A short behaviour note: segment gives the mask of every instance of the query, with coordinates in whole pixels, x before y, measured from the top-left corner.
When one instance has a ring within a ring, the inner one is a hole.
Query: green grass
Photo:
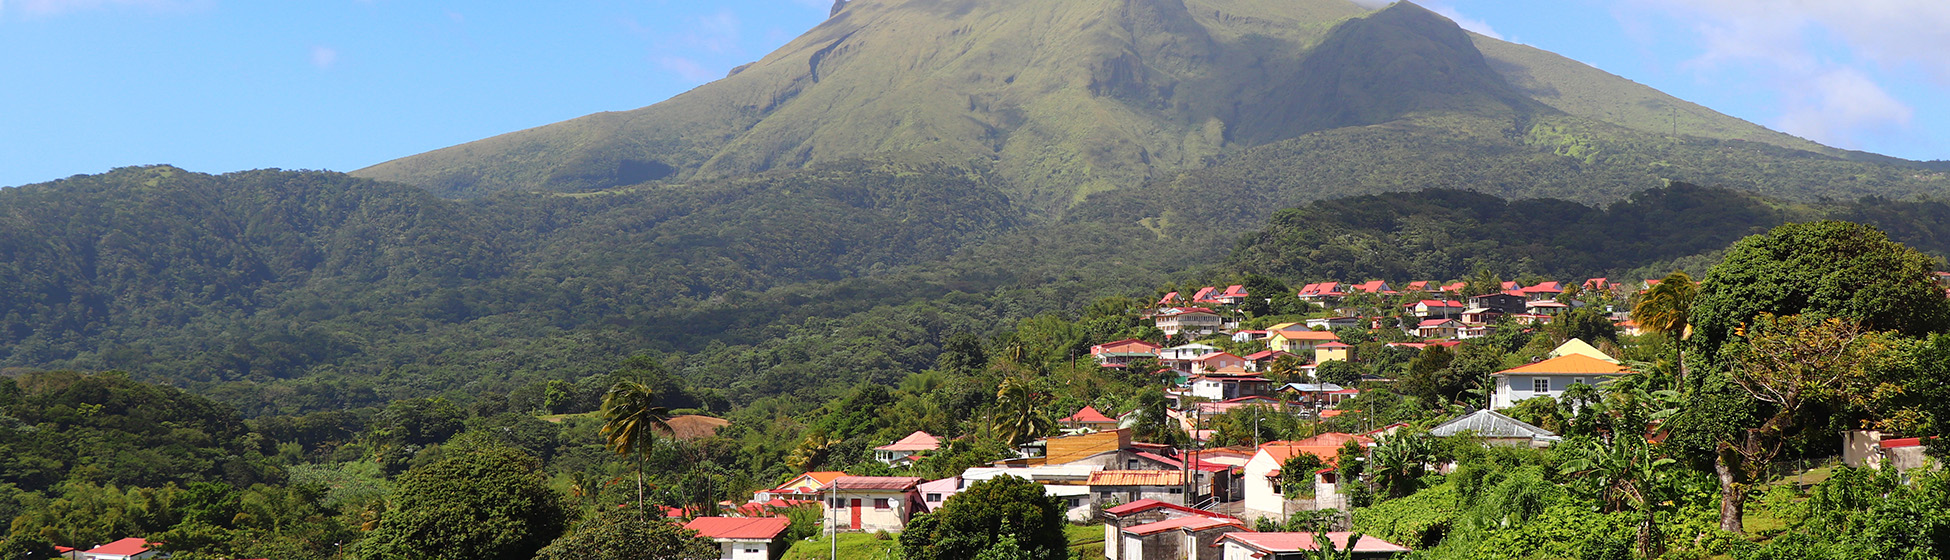
[[[876,538],[874,533],[842,533],[838,535],[837,558],[864,560],[893,560],[899,558],[900,554],[898,540],[893,538],[882,540]],[[796,542],[784,555],[782,560],[811,560],[832,558],[833,547],[826,539],[824,534],[809,539]]]
[[[1080,558],[1087,559],[1103,557],[1105,544],[1104,539],[1104,526],[1099,523],[1089,525],[1068,525],[1064,528],[1069,541],[1072,558]]]

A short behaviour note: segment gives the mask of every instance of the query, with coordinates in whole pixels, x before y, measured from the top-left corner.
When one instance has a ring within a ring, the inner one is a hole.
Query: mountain
[[[422,186],[444,196],[468,197],[509,190],[579,192],[652,181],[682,183],[859,158],[904,157],[962,165],[989,161],[1014,201],[1038,216],[1053,216],[1098,192],[1121,190],[1240,157],[1253,149],[1316,134],[1392,125],[1391,132],[1414,135],[1433,119],[1446,123],[1438,135],[1500,138],[1526,155],[1579,154],[1580,144],[1732,143],[1769,149],[1772,158],[1904,167],[1910,162],[1836,150],[1734,119],[1545,51],[1467,33],[1440,15],[1404,1],[1373,12],[1345,0],[854,0],[806,34],[722,79],[642,109],[593,115],[378,164],[354,174]],[[1648,184],[1609,186],[1605,195],[1573,198],[1609,200]],[[1902,180],[1871,187],[1910,193],[1922,188]],[[1320,159],[1345,146],[1314,146],[1306,157]],[[1640,150],[1653,163],[1667,158],[1661,149]],[[1409,159],[1419,154],[1389,152],[1382,158]],[[1423,182],[1383,188],[1445,186]],[[1661,176],[1657,168],[1632,177]]]

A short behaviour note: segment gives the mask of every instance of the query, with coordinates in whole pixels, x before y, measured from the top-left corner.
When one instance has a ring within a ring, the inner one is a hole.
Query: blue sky
[[[0,0],[0,185],[18,185],[130,165],[167,163],[206,173],[261,168],[352,170],[381,161],[600,111],[634,109],[685,91],[772,50],[825,18],[831,1],[793,0],[502,2],[147,0]],[[1950,1],[1937,0],[1432,0],[1423,3],[1474,30],[1551,50],[1729,114],[1834,145],[1917,159],[1950,159]]]

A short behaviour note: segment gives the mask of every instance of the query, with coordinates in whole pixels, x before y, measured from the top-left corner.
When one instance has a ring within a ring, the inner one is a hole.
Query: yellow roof
[[[1562,356],[1498,372],[1492,375],[1521,374],[1610,374],[1629,373],[1627,369],[1620,365],[1581,354],[1568,354]]]

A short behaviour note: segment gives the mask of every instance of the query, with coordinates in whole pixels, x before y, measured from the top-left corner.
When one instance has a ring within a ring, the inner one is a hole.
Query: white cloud
[[[310,61],[316,67],[322,69],[330,69],[336,64],[339,58],[339,53],[335,49],[324,46],[312,46],[310,53]]]
[[[32,16],[49,16],[88,10],[116,8],[133,8],[156,12],[182,11],[209,7],[215,0],[19,0],[15,5],[19,12]]]
[[[1683,24],[1674,28],[1699,45],[1699,53],[1681,66],[1705,77],[1730,73],[1751,75],[1780,95],[1780,115],[1775,124],[1783,130],[1826,143],[1848,147],[1860,146],[1865,136],[1896,134],[1909,126],[1915,110],[1890,94],[1874,75],[1915,75],[1950,87],[1950,20],[1950,2],[1936,0],[1617,0],[1623,18],[1651,15]]]
[[[1464,29],[1473,32],[1496,39],[1503,40],[1504,36],[1497,32],[1485,21],[1465,16],[1452,7],[1446,6],[1434,6],[1431,10],[1453,21]]]
[[[659,66],[668,71],[676,74],[687,81],[700,83],[709,81],[717,77],[717,74],[705,68],[694,60],[680,56],[662,56],[657,61]]]
[[[1787,132],[1833,145],[1850,148],[1860,148],[1868,135],[1889,136],[1898,134],[1909,126],[1914,115],[1914,109],[1891,96],[1872,80],[1854,69],[1840,68],[1825,73],[1810,80],[1808,87],[1789,93],[1786,113],[1777,121],[1776,126]]]

